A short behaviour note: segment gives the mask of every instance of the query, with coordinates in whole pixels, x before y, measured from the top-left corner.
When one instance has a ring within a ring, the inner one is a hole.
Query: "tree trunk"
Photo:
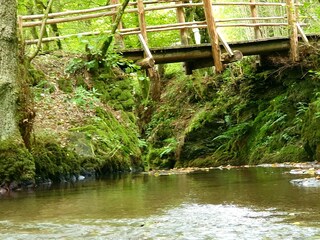
[[[0,0],[0,74],[0,140],[6,140],[11,137],[20,136],[17,123],[16,110],[16,103],[18,95],[17,86],[18,86],[17,79],[18,73],[17,40],[16,25],[17,21],[16,10],[16,0]]]
[[[119,8],[118,13],[117,11],[116,17],[112,25],[111,35],[105,40],[101,48],[101,52],[102,56],[105,56],[113,39],[113,35],[115,34],[118,27],[120,23],[125,10],[129,2],[129,0],[124,0],[124,2],[122,4],[121,8]]]

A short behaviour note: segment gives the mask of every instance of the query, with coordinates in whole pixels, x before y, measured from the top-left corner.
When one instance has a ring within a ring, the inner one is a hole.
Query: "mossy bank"
[[[219,76],[213,76],[203,70],[194,72],[193,76],[183,77],[173,77],[167,85],[163,95],[162,104],[158,109],[149,125],[148,139],[150,144],[148,157],[149,168],[174,167],[206,167],[211,166],[253,164],[283,162],[296,162],[320,160],[320,132],[317,127],[320,123],[320,86],[319,61],[318,57],[312,57],[298,64],[287,64],[269,67],[254,67],[255,59],[248,58],[242,62],[229,65],[225,72]],[[279,59],[270,59],[274,61]]]
[[[103,64],[103,68],[93,61],[89,62],[81,56],[69,56],[60,52],[54,54],[41,56],[34,62],[35,68],[30,70],[33,77],[30,83],[34,98],[34,107],[36,115],[29,150],[22,146],[21,155],[18,147],[9,147],[10,154],[2,148],[9,145],[2,145],[0,177],[2,181],[23,181],[28,179],[62,181],[71,179],[75,176],[89,174],[102,175],[112,172],[140,171],[154,169],[167,169],[175,167],[201,167],[282,162],[295,162],[320,160],[320,77],[319,60],[317,56],[300,63],[260,68],[254,65],[256,58],[247,58],[240,62],[228,65],[223,74],[214,76],[211,69],[195,70],[191,76],[184,75],[182,64],[170,64],[163,67],[161,99],[158,103],[150,100],[150,81],[138,67],[117,56]],[[144,118],[146,113],[151,114],[151,119]],[[11,160],[13,155],[17,156],[18,161]]]
[[[1,152],[0,183],[7,185],[12,181],[21,182],[59,182],[70,181],[80,175],[101,176],[109,173],[122,172],[142,171],[143,167],[140,147],[141,143],[139,131],[133,111],[134,100],[131,83],[131,76],[115,68],[113,68],[124,76],[120,77],[108,68],[98,72],[89,72],[85,64],[85,60],[78,56],[66,54],[62,52],[57,52],[50,54],[37,56],[25,77],[28,79],[33,98],[29,106],[35,112],[35,117],[32,121],[33,129],[30,136],[27,149],[23,143],[16,144],[12,141],[1,143]],[[113,92],[120,93],[108,97]],[[130,89],[124,92],[122,87]],[[118,91],[110,91],[113,87]]]

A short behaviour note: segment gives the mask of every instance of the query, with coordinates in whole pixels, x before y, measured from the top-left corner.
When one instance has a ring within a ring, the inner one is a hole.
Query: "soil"
[[[58,136],[62,146],[67,145],[67,133],[69,129],[83,124],[91,117],[95,116],[95,110],[92,108],[83,108],[71,101],[74,94],[72,93],[65,93],[59,88],[57,80],[62,79],[66,79],[75,83],[75,76],[66,73],[65,70],[67,65],[72,58],[79,57],[76,55],[67,55],[61,52],[56,52],[53,54],[39,55],[32,62],[36,69],[43,72],[47,81],[46,85],[50,86],[50,91],[48,91],[48,87],[44,87],[40,95],[36,97],[35,104],[36,117],[34,123],[34,132],[44,132],[53,133]]]

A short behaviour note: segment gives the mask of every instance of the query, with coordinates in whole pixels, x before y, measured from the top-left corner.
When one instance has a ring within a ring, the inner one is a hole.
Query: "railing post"
[[[25,39],[23,29],[23,21],[22,16],[18,16],[18,25],[20,41],[21,41],[20,46],[21,56],[24,56],[25,52]]]
[[[213,16],[212,5],[212,1],[210,0],[203,0],[205,14],[207,25],[208,32],[210,37],[210,40],[212,48],[212,52],[214,63],[216,73],[221,73],[223,70],[223,66],[221,60],[221,50],[219,44],[219,40],[218,33],[216,27],[215,21]]]
[[[150,89],[151,99],[156,102],[160,101],[161,91],[160,75],[155,67],[149,67],[151,68],[147,68],[146,72],[150,79],[150,84],[151,82]],[[144,7],[143,0],[138,0],[137,3],[138,12],[139,20],[139,24],[141,35],[142,36],[144,41],[141,41],[144,43],[141,45],[145,45],[146,48],[148,44],[148,42],[147,31],[145,17],[145,12]],[[145,51],[145,56],[149,55]],[[152,62],[154,65],[154,62],[152,58]]]
[[[138,13],[139,21],[139,25],[141,33],[146,43],[148,43],[147,32],[146,27],[145,14],[143,0],[138,0],[137,3]]]
[[[258,16],[257,6],[255,5],[250,5],[251,15],[254,18],[257,18]],[[259,39],[263,36],[261,36],[261,32],[259,26],[255,26],[254,29],[254,30],[255,39]],[[255,24],[257,23],[257,20],[255,19],[253,19],[252,23],[253,22]],[[255,0],[250,0],[251,3],[255,3]]]
[[[188,39],[187,32],[185,28],[181,29],[180,30],[180,34],[181,44],[184,45],[188,45]],[[177,15],[178,22],[181,23],[185,23],[185,19],[184,12],[182,7],[178,7],[176,11]],[[176,4],[181,4],[182,2],[183,1],[180,1],[176,2]]]
[[[298,42],[298,31],[296,25],[297,20],[296,19],[296,14],[294,0],[286,0],[287,7],[288,23],[289,28],[290,46],[290,57],[291,61],[295,62],[299,61]]]
[[[180,28],[180,37],[181,45],[188,45],[188,34],[186,28],[182,28],[181,30]],[[178,7],[176,11],[177,17],[177,19],[179,23],[185,23],[185,18],[184,11],[182,7]],[[184,62],[184,66],[186,74],[188,75],[192,74],[192,68],[191,68],[189,63],[188,62]],[[179,1],[175,3],[177,4],[181,4],[182,2],[183,1]]]

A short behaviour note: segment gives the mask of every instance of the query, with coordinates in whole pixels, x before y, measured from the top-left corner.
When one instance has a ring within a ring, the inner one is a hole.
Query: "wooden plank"
[[[168,47],[154,48],[150,49],[151,53],[155,60],[158,64],[165,63],[181,62],[190,61],[196,61],[200,59],[206,59],[212,65],[212,51],[211,44],[200,44],[202,45],[190,46],[182,46]],[[258,55],[262,54],[263,55],[273,53],[280,53],[288,54],[290,47],[290,39],[287,37],[283,37],[279,38],[265,39],[246,41],[248,42],[237,42],[229,43],[231,49],[237,49],[245,56]],[[122,52],[124,58],[131,59],[129,60],[137,61],[143,58],[144,51],[141,49],[129,49]],[[320,34],[314,34],[306,36],[315,43],[320,40]],[[222,49],[222,53],[224,53],[224,49]]]
[[[181,62],[190,61],[196,61],[199,59],[207,59],[207,61],[211,62],[211,66],[213,65],[212,56],[212,48],[211,44],[201,44],[203,45],[191,46],[185,46],[150,49],[153,57],[158,64],[165,63]],[[264,54],[283,52],[288,53],[290,46],[290,42],[289,38],[275,38],[277,39],[259,40],[236,43],[230,43],[230,48],[239,50],[244,56]],[[123,57],[136,61],[142,59],[144,51],[136,49],[137,50],[128,50],[122,52]],[[225,53],[224,49],[221,49],[222,53]],[[319,35],[316,39],[320,39]]]
[[[221,60],[221,52],[219,44],[219,39],[218,34],[216,28],[215,21],[213,16],[212,5],[212,1],[210,0],[203,0],[204,9],[207,25],[208,32],[210,37],[210,40],[212,48],[212,54],[216,73],[221,73],[223,70],[223,66]]]
[[[298,32],[296,22],[296,18],[295,9],[294,0],[286,0],[287,6],[288,23],[289,27],[290,45],[290,57],[291,61],[295,62],[299,61],[298,44]]]

